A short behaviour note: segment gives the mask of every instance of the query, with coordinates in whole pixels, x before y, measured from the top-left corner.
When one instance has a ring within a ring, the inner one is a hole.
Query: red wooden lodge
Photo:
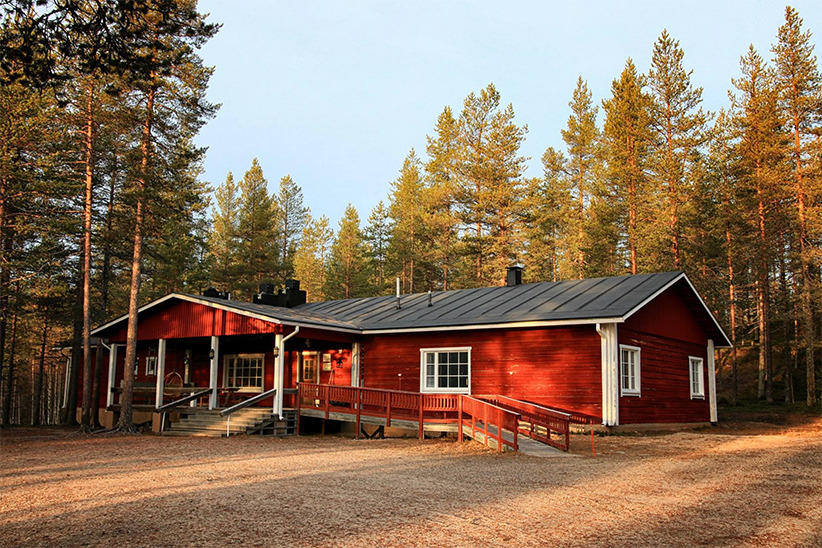
[[[731,346],[727,337],[685,274],[678,272],[529,284],[521,284],[521,269],[510,268],[507,286],[309,303],[295,280],[278,293],[266,285],[252,302],[240,302],[212,289],[199,296],[173,293],[139,308],[138,357],[135,367],[135,422],[153,420],[155,429],[171,433],[217,430],[221,433],[271,429],[280,434],[298,428],[299,417],[356,422],[359,436],[361,423],[426,431],[457,431],[499,446],[516,444],[516,432],[549,439],[559,427],[551,420],[590,420],[608,427],[654,423],[713,423],[717,421],[714,367],[714,349]],[[103,424],[112,425],[116,420],[123,376],[127,315],[98,327],[92,334],[105,340],[108,365],[100,384]]]

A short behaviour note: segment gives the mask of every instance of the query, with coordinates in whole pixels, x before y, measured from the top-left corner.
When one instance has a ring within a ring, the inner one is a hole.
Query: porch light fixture
[[[209,359],[214,359],[215,355],[214,349],[212,348],[209,353]]]
[[[279,347],[275,346],[273,349],[273,355],[275,358],[279,356]]]

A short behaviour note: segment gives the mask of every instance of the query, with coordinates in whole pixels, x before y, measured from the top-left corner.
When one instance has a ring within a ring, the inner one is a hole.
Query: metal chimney
[[[506,286],[512,286],[522,285],[522,273],[523,267],[516,265],[507,267]]]

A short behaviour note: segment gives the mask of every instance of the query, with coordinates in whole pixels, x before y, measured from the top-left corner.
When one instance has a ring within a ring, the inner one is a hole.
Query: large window
[[[640,348],[632,346],[620,345],[620,380],[621,394],[624,396],[640,396]]]
[[[421,392],[470,393],[470,347],[459,347],[457,348],[441,348],[421,349]]]
[[[238,388],[244,392],[263,392],[264,354],[239,354],[225,356],[224,377],[224,386],[228,388]]]
[[[689,359],[690,387],[691,399],[704,399],[705,395],[704,391],[703,368],[703,358],[690,356]]]

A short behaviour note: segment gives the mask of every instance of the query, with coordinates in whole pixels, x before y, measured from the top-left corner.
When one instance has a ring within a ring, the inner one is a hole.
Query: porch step
[[[164,435],[173,436],[212,436],[217,437],[226,435],[226,426],[227,418],[220,416],[219,410],[211,410],[195,408],[189,408],[184,411],[180,419],[165,430]],[[247,429],[271,416],[271,410],[267,408],[246,408],[235,412],[231,415],[229,435],[234,435],[246,432]]]
[[[246,429],[246,434],[255,434],[281,437],[296,434],[297,416],[296,410],[290,409],[283,409],[283,420],[281,420],[275,415],[271,415],[265,417]]]

